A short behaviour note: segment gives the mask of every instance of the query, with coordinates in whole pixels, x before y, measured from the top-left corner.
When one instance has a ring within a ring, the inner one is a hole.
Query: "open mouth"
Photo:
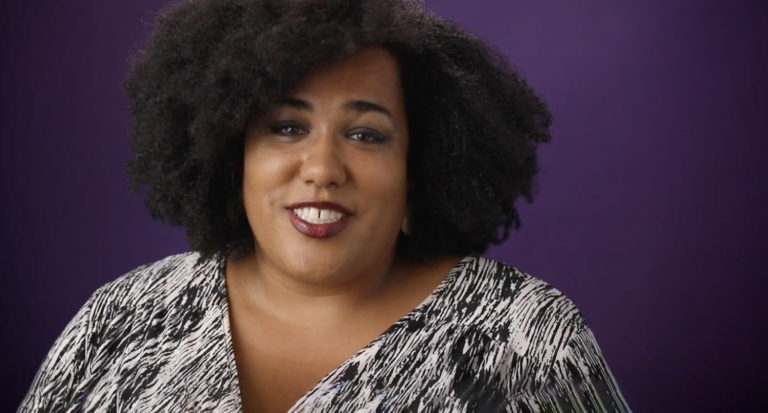
[[[340,206],[332,203],[324,202],[303,202],[297,204],[291,205],[287,208],[289,218],[294,227],[301,233],[312,238],[327,238],[338,234],[345,229],[352,216],[351,212]]]
[[[327,224],[339,221],[344,217],[344,213],[330,209],[323,209],[312,207],[304,207],[293,209],[293,213],[306,222],[313,224]]]

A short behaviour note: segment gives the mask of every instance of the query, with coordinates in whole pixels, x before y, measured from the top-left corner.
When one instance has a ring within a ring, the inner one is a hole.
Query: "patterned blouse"
[[[471,254],[460,261],[423,302],[322,379],[296,402],[289,412],[378,412],[411,411],[438,412],[625,412],[629,410],[591,332],[577,308],[566,296],[546,283],[505,264]],[[64,329],[45,358],[18,412],[242,412],[242,407],[228,315],[224,258],[200,260],[197,253],[183,253],[138,268],[97,290]]]

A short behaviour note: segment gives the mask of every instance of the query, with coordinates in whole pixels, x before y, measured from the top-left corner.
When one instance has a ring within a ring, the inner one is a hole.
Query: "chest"
[[[302,331],[288,328],[273,320],[242,314],[232,311],[232,337],[243,408],[245,412],[285,412],[327,375],[364,347],[388,326],[386,321],[371,324],[367,323],[353,322],[345,326],[331,327],[314,331]]]
[[[234,353],[243,408],[245,412],[285,412],[299,400],[308,401],[304,396],[330,373],[339,373],[338,367],[344,364],[369,344],[383,337],[382,333],[427,297],[446,273],[451,262],[447,261],[433,271],[416,272],[421,276],[401,277],[403,282],[391,282],[393,288],[382,293],[379,299],[366,301],[364,306],[339,313],[330,318],[314,317],[314,322],[295,324],[301,317],[275,317],[272,307],[253,305],[256,301],[249,295],[245,277],[238,277],[236,271],[229,279],[229,315]],[[392,343],[386,347],[408,349],[407,345]],[[355,377],[356,382],[364,387],[363,378]],[[387,338],[397,338],[388,333]],[[373,368],[369,372],[380,370]],[[313,394],[312,401],[317,400]],[[384,360],[385,365],[391,362]]]
[[[446,326],[407,333],[407,327],[376,340],[374,345],[354,354],[350,364],[348,354],[324,349],[321,353],[308,348],[301,351],[300,341],[286,342],[281,348],[277,342],[269,346],[272,351],[254,349],[262,346],[257,344],[248,352],[237,352],[243,412],[285,412],[295,405],[297,411],[333,412],[338,411],[399,411],[405,406],[421,406],[428,411],[470,411],[485,399],[498,398],[511,383],[503,383],[504,377],[494,377],[498,368],[491,361],[498,362],[504,358],[496,345],[485,336],[473,330]],[[319,390],[304,398],[320,382]]]
[[[296,341],[282,343],[277,341],[267,344],[241,337],[237,339],[233,338],[241,397],[244,412],[285,412],[305,393],[310,389],[329,371],[335,367],[332,355],[320,355],[310,349],[299,349]]]

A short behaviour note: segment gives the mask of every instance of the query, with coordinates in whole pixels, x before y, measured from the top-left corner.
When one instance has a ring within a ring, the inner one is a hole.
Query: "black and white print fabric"
[[[290,412],[403,412],[625,412],[630,411],[605,361],[590,329],[573,303],[555,288],[506,264],[474,255],[463,258],[421,304],[326,376],[296,402]],[[64,329],[45,358],[18,412],[241,412],[242,408],[228,316],[224,259],[199,260],[197,253],[183,253],[140,267],[97,290]]]

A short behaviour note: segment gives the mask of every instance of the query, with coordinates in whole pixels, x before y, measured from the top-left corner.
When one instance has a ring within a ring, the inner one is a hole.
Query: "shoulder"
[[[217,290],[217,260],[201,260],[197,253],[176,254],[138,267],[96,290],[60,334],[41,366],[19,411],[60,411],[63,403],[71,403],[72,410],[83,410],[83,403],[98,403],[97,399],[108,402],[121,383],[134,383],[139,367],[152,371],[151,366],[163,363],[171,348],[198,326],[199,316],[222,296],[209,293]],[[82,389],[89,389],[86,396]]]
[[[219,259],[202,259],[197,252],[187,252],[166,257],[157,261],[140,266],[106,284],[94,292],[84,307],[88,315],[87,326],[89,334],[93,339],[91,350],[97,351],[101,344],[112,342],[109,352],[121,350],[116,342],[128,345],[128,339],[142,336],[143,332],[152,326],[159,330],[162,326],[192,326],[191,320],[196,320],[209,309],[216,306],[226,292],[221,290],[224,283],[219,277]]]
[[[215,281],[209,275],[217,266],[219,262],[215,259],[203,260],[197,252],[187,252],[168,256],[156,261],[139,266],[101,287],[93,294],[92,301],[108,301],[114,306],[126,306],[135,307],[158,298],[172,296],[182,292],[186,287],[208,283]]]
[[[513,359],[524,359],[527,363],[517,364],[526,368],[527,372],[520,372],[521,376],[535,377],[541,380],[567,349],[571,341],[587,327],[583,316],[574,302],[559,290],[545,281],[503,262],[480,256],[468,256],[462,262],[463,266],[456,279],[457,294],[453,299],[458,319],[480,331],[486,336],[498,343],[506,357]]]
[[[462,265],[456,279],[457,307],[461,314],[470,317],[470,322],[478,322],[485,318],[493,325],[502,325],[524,330],[547,328],[580,328],[583,318],[574,302],[559,290],[545,281],[503,262],[480,256],[468,256],[458,265]]]

